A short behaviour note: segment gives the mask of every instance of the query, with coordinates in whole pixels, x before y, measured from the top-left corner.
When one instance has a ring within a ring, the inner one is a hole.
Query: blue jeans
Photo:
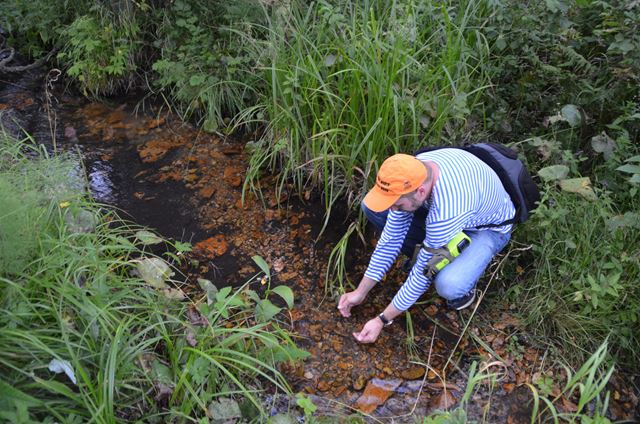
[[[472,290],[494,256],[504,248],[510,239],[510,233],[505,234],[489,229],[464,231],[472,239],[470,245],[453,261],[439,272],[435,278],[435,287],[439,295],[448,300],[458,299]],[[425,237],[425,222],[428,211],[424,206],[416,211],[401,250],[405,255],[411,258],[416,244],[421,244]],[[388,211],[377,213],[369,210],[362,202],[361,206],[366,217],[381,232],[386,222]]]

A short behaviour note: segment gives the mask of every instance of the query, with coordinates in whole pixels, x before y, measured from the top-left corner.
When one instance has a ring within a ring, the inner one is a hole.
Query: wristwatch
[[[391,325],[393,322],[392,318],[391,320],[387,319],[384,315],[384,313],[380,313],[378,316],[378,317],[382,322],[384,327]]]

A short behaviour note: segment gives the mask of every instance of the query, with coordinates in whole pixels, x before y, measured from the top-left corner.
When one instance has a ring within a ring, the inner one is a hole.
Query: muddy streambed
[[[189,277],[206,277],[219,286],[244,284],[259,271],[251,257],[260,254],[272,268],[273,284],[286,284],[295,291],[295,306],[285,318],[299,345],[312,354],[304,363],[283,369],[295,391],[307,393],[324,414],[348,414],[357,409],[386,422],[413,422],[415,416],[459,404],[465,391],[471,363],[476,360],[483,372],[496,373],[496,382],[478,385],[466,409],[470,417],[496,422],[530,422],[531,397],[525,383],[532,383],[546,367],[544,352],[530,346],[520,332],[520,322],[508,312],[510,307],[489,310],[481,304],[465,332],[472,311],[449,312],[432,289],[411,310],[412,338],[405,319],[399,319],[372,345],[360,345],[350,335],[384,308],[406,276],[398,267],[392,270],[383,284],[372,291],[366,304],[356,308],[349,320],[338,315],[336,300],[326,296],[324,287],[327,257],[346,226],[340,217],[328,225],[329,230],[318,239],[322,218],[322,204],[316,194],[308,193],[302,199],[290,192],[276,200],[272,177],[262,179],[263,199],[250,195],[242,203],[242,189],[248,160],[243,141],[202,132],[167,112],[127,100],[98,103],[67,94],[58,82],[47,87],[43,73],[32,72],[21,75],[4,76],[0,82],[0,122],[9,132],[18,135],[24,128],[38,143],[81,152],[88,181],[95,199],[119,208],[122,216],[154,229],[164,236],[195,245],[191,255],[199,264]],[[614,380],[612,411],[613,418],[633,418],[638,402],[632,390]],[[365,246],[355,243],[349,252],[349,279],[358,282],[375,243]],[[569,411],[574,406],[568,398],[558,409]],[[278,402],[273,413],[287,410],[286,402]],[[486,287],[496,263],[479,287]]]

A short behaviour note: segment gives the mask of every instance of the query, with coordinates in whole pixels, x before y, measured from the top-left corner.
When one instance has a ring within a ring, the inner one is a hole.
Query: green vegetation
[[[262,114],[268,121],[267,129],[255,147],[248,183],[253,187],[261,168],[279,170],[281,185],[290,182],[300,191],[309,186],[322,188],[327,216],[337,201],[347,199],[350,207],[356,206],[364,191],[363,183],[373,178],[378,162],[391,153],[416,150],[424,138],[435,144],[446,140],[445,123],[448,131],[463,126],[465,118],[488,81],[479,66],[488,55],[488,47],[477,24],[488,11],[477,2],[463,2],[451,7],[397,2],[369,2],[346,1],[333,4],[326,2],[313,3],[308,9],[293,9],[285,23],[272,19],[268,39],[271,58],[264,77],[270,91],[251,112]]]
[[[207,415],[217,417],[232,411],[248,419],[265,417],[261,395],[263,387],[287,393],[289,389],[276,364],[302,358],[307,354],[297,348],[275,317],[280,310],[265,297],[271,294],[279,295],[291,306],[294,298],[289,288],[275,287],[260,295],[250,288],[261,285],[257,278],[237,290],[225,288],[218,290],[205,280],[201,281],[202,290],[187,296],[176,281],[164,281],[172,273],[166,262],[145,252],[145,243],[157,243],[151,233],[127,226],[112,213],[86,199],[81,178],[69,178],[77,164],[68,157],[48,158],[42,150],[2,137],[0,144],[0,197],[3,207],[0,217],[0,346],[0,420],[17,423],[52,422],[84,422],[115,423],[145,418],[145,422],[187,422]],[[166,257],[180,259],[179,251]]]
[[[613,372],[613,368],[606,367],[607,343],[605,341],[574,373],[568,365],[559,365],[556,370],[547,370],[549,375],[540,372],[533,384],[526,384],[534,398],[531,408],[531,422],[565,422],[574,423],[581,422],[607,424],[611,421],[605,416],[609,400],[609,393],[602,394]],[[475,361],[470,367],[467,385],[465,392],[458,406],[450,411],[439,411],[417,422],[424,424],[463,424],[468,422],[467,411],[472,396],[477,393],[480,386],[489,386],[488,393],[493,393],[501,376],[501,370],[498,366],[496,370],[480,366]],[[573,394],[577,397],[578,403],[572,411],[562,412],[559,406],[563,397],[570,398]],[[490,403],[484,410],[484,415],[481,422],[491,422],[499,417],[490,417]],[[555,383],[560,384],[562,388],[556,393],[552,393],[551,386]],[[587,405],[593,406],[593,411],[588,411]]]
[[[640,309],[640,4],[621,0],[548,0],[544,2],[514,2],[501,0],[451,0],[442,2],[398,0],[292,2],[176,0],[171,2],[77,0],[53,7],[51,2],[6,0],[0,26],[8,31],[8,44],[37,58],[56,46],[58,63],[87,95],[108,95],[135,84],[145,85],[164,97],[168,104],[209,131],[251,130],[252,141],[247,147],[252,153],[245,190],[260,190],[260,177],[269,171],[277,173],[279,191],[320,192],[326,211],[326,226],[339,203],[353,211],[346,235],[331,254],[327,288],[334,295],[348,285],[345,260],[355,237],[362,234],[362,216],[356,217],[360,200],[384,157],[426,145],[457,144],[487,138],[516,146],[540,182],[543,200],[533,219],[518,228],[514,240],[533,246],[528,257],[523,257],[524,274],[513,272],[507,278],[521,283],[503,287],[507,300],[541,343],[550,343],[575,365],[590,360],[594,351],[601,363],[601,346],[608,339],[608,352],[621,364],[637,373],[640,341],[637,329]],[[42,367],[53,356],[70,359],[82,382],[82,373],[94,375],[117,359],[154,351],[170,368],[179,363],[200,364],[215,356],[194,352],[195,347],[174,340],[176,329],[190,326],[181,303],[171,302],[154,290],[133,289],[128,277],[132,259],[142,254],[101,219],[96,233],[70,236],[51,222],[61,222],[68,213],[58,206],[65,196],[46,201],[32,189],[22,191],[13,176],[0,179],[0,201],[7,205],[20,225],[2,237],[0,264],[9,282],[2,284],[16,300],[3,306],[2,323],[16,328],[33,318],[50,326],[28,334],[26,345],[16,345],[21,337],[0,336],[7,339],[9,356],[1,357],[13,385],[27,393],[42,393],[47,402],[62,402],[64,409],[79,416],[112,413],[114,396],[121,406],[155,383],[135,369],[114,393],[99,393],[86,384],[80,398],[69,400],[58,385],[43,386]],[[167,407],[175,414],[187,415],[211,401],[201,375],[172,374],[173,390]],[[98,303],[87,306],[78,299],[84,289],[74,283],[87,268],[97,281],[114,278],[115,292],[91,288]],[[266,327],[245,327],[236,337],[247,341],[247,348],[270,351]],[[63,253],[90,243],[82,260],[96,260],[106,254],[110,265],[97,266],[65,258],[79,270],[61,270]],[[259,303],[255,296],[233,296],[245,303],[227,318],[247,325],[248,305]],[[108,351],[115,339],[140,334],[141,322],[153,323],[127,346]],[[208,326],[198,351],[211,352],[215,332]],[[271,364],[256,365],[242,372],[270,369],[275,382],[284,387]],[[17,351],[37,351],[29,361],[10,356]],[[27,181],[49,187],[45,172]],[[554,411],[541,393],[539,408]],[[94,327],[110,330],[98,332],[99,343],[92,339]],[[123,307],[123,291],[134,297]],[[60,295],[68,296],[72,305],[60,304]],[[231,391],[228,381],[214,390]],[[42,252],[60,252],[38,261]],[[47,404],[27,405],[42,412]],[[29,165],[15,175],[28,175]],[[44,301],[35,294],[48,293]]]

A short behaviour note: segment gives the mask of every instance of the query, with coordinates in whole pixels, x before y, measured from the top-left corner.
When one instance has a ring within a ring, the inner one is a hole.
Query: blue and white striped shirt
[[[426,220],[426,233],[424,244],[429,247],[440,248],[444,246],[460,231],[475,229],[479,225],[500,223],[512,218],[515,213],[514,205],[496,173],[487,165],[472,154],[460,149],[441,149],[417,155],[420,161],[432,161],[438,165],[440,173],[430,195],[430,207]],[[389,210],[385,226],[364,276],[380,282],[397,257],[413,218],[413,213]],[[395,296],[392,303],[399,310],[406,310],[429,288],[430,282],[424,275],[423,271],[432,254],[422,249],[407,279]],[[511,229],[511,224],[499,227],[484,229],[508,233]]]

